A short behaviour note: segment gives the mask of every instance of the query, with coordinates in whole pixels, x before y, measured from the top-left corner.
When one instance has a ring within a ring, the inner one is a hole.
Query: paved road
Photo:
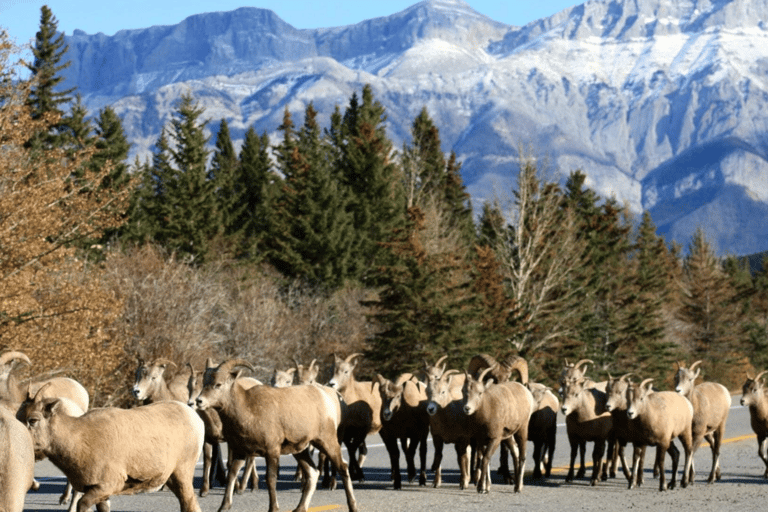
[[[355,484],[355,494],[361,511],[437,511],[451,512],[520,509],[537,511],[562,510],[623,510],[627,509],[676,510],[716,511],[730,509],[742,511],[765,509],[768,480],[763,479],[764,465],[756,453],[756,442],[750,426],[748,410],[738,405],[739,396],[735,396],[728,423],[727,442],[722,449],[722,480],[710,486],[704,483],[711,466],[711,453],[705,445],[696,454],[697,482],[693,488],[677,489],[662,493],[658,492],[658,482],[650,475],[651,453],[646,464],[646,484],[639,489],[627,490],[623,476],[591,487],[586,480],[564,483],[570,453],[563,424],[559,428],[555,461],[556,470],[548,482],[536,483],[527,478],[522,493],[514,494],[509,486],[494,482],[489,495],[478,495],[474,489],[459,490],[455,451],[449,446],[444,458],[443,485],[438,490],[431,487],[431,472],[427,488],[405,482],[401,491],[393,491],[389,478],[389,460],[378,435],[369,437],[369,456],[365,463],[366,482]],[[27,494],[25,510],[58,512],[66,508],[58,504],[58,498],[64,487],[64,478],[48,461],[37,463],[36,474],[42,482],[41,490]],[[133,496],[119,496],[112,499],[112,510],[117,512],[142,511],[162,512],[179,510],[178,502],[169,491]],[[290,480],[295,467],[292,457],[285,457],[278,488],[278,497],[282,510],[290,510],[298,504],[300,493],[298,485]],[[346,510],[344,492],[341,488],[334,491],[318,490],[311,501],[311,511]],[[268,501],[263,488],[234,497],[232,512],[268,510]],[[203,512],[218,511],[224,491],[215,487],[208,497],[198,499]],[[527,469],[531,468],[532,446],[529,442]],[[262,465],[258,473],[265,474]],[[198,480],[202,471],[198,467]],[[431,448],[428,463],[432,460]]]

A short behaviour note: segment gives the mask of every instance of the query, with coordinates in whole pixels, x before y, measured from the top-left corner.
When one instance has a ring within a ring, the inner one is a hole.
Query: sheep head
[[[141,358],[138,359],[138,366],[135,375],[135,381],[131,391],[134,397],[140,401],[146,400],[151,394],[153,390],[156,390],[163,380],[165,370],[170,366],[176,367],[175,363],[167,359],[159,358],[150,364],[148,364]]]
[[[700,373],[700,368],[696,368],[702,361],[700,360],[695,362],[687,369],[684,362],[677,361],[678,368],[674,376],[675,391],[684,396],[688,396],[692,391],[695,386],[695,382]]]
[[[247,361],[240,359],[226,360],[214,368],[209,358],[203,378],[203,384],[202,389],[195,402],[197,408],[203,410],[209,408],[220,408],[229,402],[229,396],[235,382],[241,375],[243,367],[255,371],[252,365]]]
[[[359,353],[353,353],[343,360],[334,354],[333,376],[328,383],[328,386],[335,389],[340,392],[344,391],[350,383],[354,381],[354,369],[356,368],[357,364],[356,358],[363,355]]]
[[[293,383],[295,368],[291,368],[287,370],[280,370],[276,368],[270,380],[270,386],[279,388],[291,386]]]
[[[427,394],[428,400],[427,409],[428,415],[435,415],[439,409],[445,407],[452,401],[451,384],[453,376],[459,372],[456,370],[448,370],[438,379],[429,382],[427,386]]]
[[[649,378],[644,380],[639,385],[635,386],[632,382],[628,385],[627,394],[627,414],[630,419],[636,419],[645,409],[647,402],[648,395],[652,393],[651,383],[654,380]]]
[[[740,401],[741,405],[749,407],[750,406],[757,405],[765,394],[764,389],[764,384],[761,379],[764,374],[768,372],[768,371],[761,372],[753,378],[747,374],[747,378],[742,388],[742,397]]]
[[[46,456],[51,444],[51,423],[55,421],[55,417],[58,413],[61,405],[60,399],[56,398],[45,398],[45,388],[51,384],[49,383],[42,387],[36,394],[34,399],[26,408],[26,425],[33,439],[34,450],[36,459],[40,460]]]
[[[615,410],[621,410],[626,409],[627,405],[626,393],[629,383],[626,379],[634,373],[629,372],[618,378],[609,377],[606,388],[607,401],[606,402],[606,408],[609,412]]]
[[[581,400],[583,392],[587,389],[585,380],[583,378],[575,381],[568,381],[562,389],[562,401],[563,399],[561,410],[565,417],[567,416],[577,409]]]
[[[305,367],[301,364],[295,361],[296,367],[296,373],[299,384],[315,384],[317,381],[317,377],[319,373],[319,365],[317,365],[316,359],[313,359],[309,366]]]
[[[440,379],[444,373],[447,365],[443,362],[448,358],[448,355],[443,355],[445,356],[440,357],[434,365],[430,365],[425,359],[424,362],[424,372],[427,383],[434,380]]]
[[[379,386],[379,391],[382,401],[381,416],[384,421],[390,421],[395,413],[400,407],[402,403],[402,398],[404,390],[404,383],[396,383],[378,374],[377,379]]]
[[[463,391],[463,410],[466,415],[471,415],[475,413],[482,402],[485,390],[494,383],[490,382],[486,382],[486,378],[489,372],[494,371],[490,367],[483,370],[477,378],[465,371],[465,381]]]

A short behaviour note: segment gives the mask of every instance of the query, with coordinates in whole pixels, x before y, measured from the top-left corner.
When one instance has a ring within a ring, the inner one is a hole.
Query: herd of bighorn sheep
[[[445,355],[433,364],[425,361],[420,373],[406,373],[390,379],[379,374],[372,380],[357,380],[355,372],[362,354],[334,358],[327,385],[319,384],[320,366],[314,361],[285,370],[276,369],[267,385],[243,373],[256,370],[247,360],[233,359],[215,364],[209,359],[202,370],[160,358],[150,362],[139,359],[132,394],[137,406],[127,409],[110,407],[90,409],[88,390],[71,378],[57,377],[20,382],[16,368],[33,364],[23,352],[11,351],[0,354],[0,511],[22,512],[27,491],[38,488],[33,476],[35,460],[47,458],[64,473],[69,484],[59,503],[68,503],[70,512],[110,511],[109,496],[154,491],[165,487],[176,495],[182,512],[201,511],[192,485],[197,461],[203,455],[203,476],[198,495],[205,497],[213,484],[226,486],[220,511],[232,508],[234,493],[258,486],[255,459],[262,456],[266,463],[265,479],[271,512],[278,510],[277,483],[280,455],[292,454],[298,463],[295,479],[301,481],[301,497],[296,510],[306,512],[316,487],[334,488],[340,474],[349,511],[358,510],[352,481],[362,481],[367,436],[379,433],[390,457],[393,488],[402,489],[399,444],[405,455],[408,481],[427,486],[427,442],[431,433],[434,449],[432,486],[439,488],[444,444],[454,444],[460,471],[459,486],[464,490],[473,482],[480,494],[491,491],[491,456],[500,451],[499,476],[517,492],[522,491],[528,441],[533,442],[533,480],[551,477],[559,410],[564,416],[570,451],[570,466],[565,481],[586,476],[586,443],[593,443],[591,485],[615,476],[619,461],[630,488],[643,484],[643,463],[646,447],[656,446],[654,470],[661,491],[676,486],[680,455],[675,439],[683,448],[681,487],[695,482],[693,455],[705,439],[713,452],[708,484],[721,478],[720,451],[731,402],[727,388],[714,382],[697,382],[702,364],[677,362],[674,391],[661,391],[630,373],[598,383],[586,376],[591,360],[565,363],[559,376],[559,393],[540,383],[529,382],[527,361],[513,354],[499,360],[486,354],[475,355],[464,370],[448,369]],[[768,479],[768,393],[762,372],[743,383],[741,404],[748,409]],[[671,479],[667,484],[665,470],[666,453],[671,457]],[[630,442],[634,452],[629,465],[623,451]],[[219,446],[224,442],[228,449],[226,466]],[[349,462],[342,457],[342,445],[347,448]],[[320,454],[318,463],[313,460],[313,448]]]

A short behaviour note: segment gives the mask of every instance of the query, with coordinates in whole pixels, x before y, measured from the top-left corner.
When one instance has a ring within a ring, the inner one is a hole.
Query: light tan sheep
[[[683,446],[685,457],[681,486],[686,487],[689,482],[688,477],[692,460],[692,423],[694,411],[690,402],[678,393],[667,391],[654,392],[650,385],[653,379],[644,379],[638,387],[630,382],[627,391],[627,415],[631,422],[635,420],[639,434],[634,444],[632,471],[629,488],[633,488],[639,468],[640,448],[644,446],[656,446],[656,465],[659,470],[659,491],[667,490],[664,467],[665,455],[669,450],[673,438],[677,437]],[[669,487],[674,489],[679,458],[679,452],[669,452],[673,460],[671,481]]]
[[[695,454],[703,439],[707,439],[710,445],[712,453],[712,466],[708,480],[710,484],[721,478],[720,457],[720,447],[725,434],[726,424],[731,404],[731,397],[729,391],[722,384],[711,382],[704,382],[698,385],[694,384],[701,371],[697,367],[702,361],[697,361],[687,368],[683,362],[677,362],[678,369],[674,377],[675,391],[687,398],[693,406],[694,411],[692,428],[693,442],[693,454]],[[690,483],[694,484],[695,471],[692,463],[689,478]]]
[[[113,495],[155,491],[166,485],[178,498],[182,512],[201,512],[192,485],[196,463],[203,445],[204,431],[203,422],[191,408],[179,402],[169,401],[129,409],[107,408],[94,409],[79,417],[71,417],[60,412],[61,399],[43,399],[35,402],[27,417],[27,425],[33,437],[35,450],[44,454],[66,475],[75,490],[84,493],[77,506],[78,512],[85,512],[95,504],[99,512],[109,512],[108,498]]]
[[[208,367],[205,372],[203,389],[196,401],[200,409],[215,408],[222,421],[224,436],[232,451],[227,489],[220,511],[231,508],[235,477],[247,455],[264,456],[267,465],[266,478],[269,497],[269,510],[278,511],[276,488],[276,472],[281,454],[293,454],[302,470],[302,496],[296,511],[305,512],[316,486],[319,473],[307,449],[311,445],[325,453],[342,474],[349,511],[357,511],[357,506],[347,465],[343,459],[337,436],[337,430],[341,421],[341,409],[337,393],[321,386],[307,385],[278,388],[267,386],[255,386],[247,390],[235,384],[241,373],[240,367],[253,368],[246,360],[228,360],[215,367]]]
[[[749,408],[751,426],[757,437],[758,451],[758,455],[765,464],[764,478],[768,478],[768,444],[766,441],[768,438],[768,390],[761,379],[768,372],[764,371],[758,374],[753,378],[748,375],[742,389],[741,405]]]
[[[489,492],[491,479],[489,470],[491,457],[503,441],[513,455],[514,469],[514,491],[519,493],[522,489],[529,421],[534,409],[534,402],[531,392],[520,383],[507,381],[496,384],[487,378],[494,368],[485,368],[477,378],[467,373],[464,391],[463,412],[473,420],[471,430],[481,453],[480,474],[477,480],[477,490],[481,493]]]
[[[15,418],[13,411],[0,405],[0,510],[7,512],[23,512],[26,493],[33,486],[34,463],[35,459],[32,439],[29,432],[23,424]]]

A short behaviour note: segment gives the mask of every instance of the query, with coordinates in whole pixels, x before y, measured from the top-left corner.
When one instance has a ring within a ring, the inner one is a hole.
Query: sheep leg
[[[544,453],[546,453],[545,475],[548,479],[551,475],[552,466],[554,457],[554,453],[556,445],[556,428],[552,428],[549,433],[547,437],[546,446]]]
[[[87,512],[92,506],[96,505],[97,511],[100,512],[110,512],[110,505],[108,501],[110,494],[102,485],[98,484],[86,488],[77,505],[77,512]]]
[[[586,473],[586,441],[584,440],[579,441],[580,461],[580,466],[578,471],[575,478],[581,478],[585,477]]]
[[[348,465],[344,460],[341,453],[341,449],[335,437],[332,437],[328,440],[322,438],[314,440],[314,443],[321,453],[325,454],[327,460],[338,470],[342,477],[343,485],[344,485],[349,512],[358,512]]]
[[[302,475],[302,493],[299,505],[294,512],[306,512],[315,489],[319,476],[319,472],[315,465],[308,448],[294,455]]]
[[[691,458],[693,457],[703,441],[704,435],[693,435],[692,440],[692,444],[691,449],[692,453]],[[695,482],[695,465],[691,462],[688,479],[688,484],[692,486]]]
[[[407,476],[409,482],[413,482],[416,476],[415,455],[418,448],[418,439],[410,439],[405,437],[401,439],[401,443],[403,446],[403,453],[404,451],[407,467]]]
[[[600,478],[601,472],[604,468],[602,459],[605,452],[605,440],[598,440],[600,441],[595,441],[592,455],[593,461],[593,473],[590,482],[592,486],[596,485]]]
[[[73,490],[72,486],[68,479],[67,480],[65,490],[62,494],[59,499],[59,505],[63,505],[64,504],[72,498],[72,494]]]
[[[68,508],[68,512],[76,512],[78,503],[81,498],[83,494],[83,493],[78,491],[74,491],[73,495]]]
[[[526,457],[525,453],[527,440],[527,432],[525,436],[519,432],[514,435],[514,442],[511,438],[508,442],[508,446],[512,455],[515,472],[514,481],[515,483],[514,492],[518,493],[522,491],[525,463]]]
[[[205,442],[203,446],[203,477],[201,487],[199,493],[202,498],[208,495],[212,481],[212,454],[213,448],[210,443]]]
[[[232,500],[238,473],[245,463],[245,459],[240,455],[236,456],[230,451],[230,454],[228,466],[229,466],[227,478],[227,483],[223,501],[219,509],[219,512],[230,509],[232,505]]]
[[[222,487],[226,486],[227,480],[227,471],[223,459],[223,457],[220,442],[217,441],[210,443],[212,447],[212,464],[211,479],[210,486],[214,485],[214,478]]]
[[[280,454],[279,447],[275,447],[265,453],[266,471],[266,481],[269,499],[269,512],[278,512],[279,507],[276,490],[277,474],[279,467],[279,462]]]
[[[644,481],[644,462],[646,450],[646,446],[642,446],[640,451],[639,458],[639,466],[640,470],[637,474],[637,478],[636,485],[639,487],[643,485]],[[655,462],[654,465],[655,468]]]
[[[180,504],[180,508],[181,512],[202,512],[195,496],[194,488],[192,483],[194,474],[194,463],[191,465],[179,465],[166,482],[166,485],[177,498]]]
[[[419,441],[420,472],[419,475],[419,486],[426,486],[427,479],[426,472],[426,467],[427,453],[428,449],[427,442],[429,431],[427,428],[423,433]]]
[[[621,464],[622,471],[628,482],[631,477],[628,465],[625,457],[625,453],[626,441],[622,440],[621,441],[617,441],[615,449],[619,460]]]
[[[723,423],[711,434],[707,437],[712,450],[712,467],[708,482],[710,484],[717,480],[721,480],[720,457],[720,449],[725,429],[725,424]]]
[[[576,439],[572,439],[569,435],[570,447],[571,447],[569,471],[565,479],[566,482],[572,482],[574,479],[575,466],[575,462],[578,451],[580,447],[580,441]]]
[[[500,464],[497,473],[502,479],[506,484],[511,484],[512,481],[509,469],[509,454],[510,450],[507,444],[503,442],[500,446]],[[536,471],[534,468],[534,478],[536,478]],[[536,447],[534,450],[534,458],[536,457],[535,453]]]
[[[389,435],[382,435],[386,449],[390,459],[391,475],[393,482],[393,489],[402,489],[399,461],[400,459],[400,452],[398,448],[397,441],[398,441],[396,437]]]
[[[685,455],[685,461],[683,473],[681,480],[681,487],[685,488],[691,483],[688,478],[692,471],[693,455],[693,437],[691,431],[687,431],[680,434],[678,437],[682,443]],[[661,474],[663,474],[663,464],[659,468]]]
[[[666,476],[664,467],[665,459],[665,455],[668,448],[663,442],[657,445],[656,456],[656,463],[659,468],[660,472],[659,477],[659,490],[663,491],[667,490]]]
[[[768,437],[764,435],[757,435],[758,455],[765,465],[766,469],[764,474],[764,478],[768,478],[768,448],[767,450],[768,442],[767,444]]]
[[[469,487],[470,481],[470,447],[468,441],[457,441],[455,444],[460,470],[460,489],[465,489]]]
[[[671,456],[672,462],[672,474],[670,483],[669,488],[674,489],[676,485],[676,476],[679,463],[679,451],[671,441],[667,451]]]
[[[434,473],[433,487],[436,488],[441,485],[441,465],[443,454],[444,443],[443,439],[438,436],[433,436],[434,453],[433,460],[432,470]],[[766,463],[767,467],[768,468],[768,463]],[[768,469],[766,470],[768,473]]]
[[[637,444],[633,444],[633,454],[632,465],[628,489],[632,489],[636,486],[636,482],[638,475],[638,468],[642,472],[641,459],[641,453],[644,453],[645,447]]]
[[[247,456],[245,463],[245,468],[243,471],[243,475],[236,487],[237,494],[242,494],[248,486],[249,479],[251,482],[251,491],[258,487],[258,480],[259,478],[256,469],[256,456]]]

